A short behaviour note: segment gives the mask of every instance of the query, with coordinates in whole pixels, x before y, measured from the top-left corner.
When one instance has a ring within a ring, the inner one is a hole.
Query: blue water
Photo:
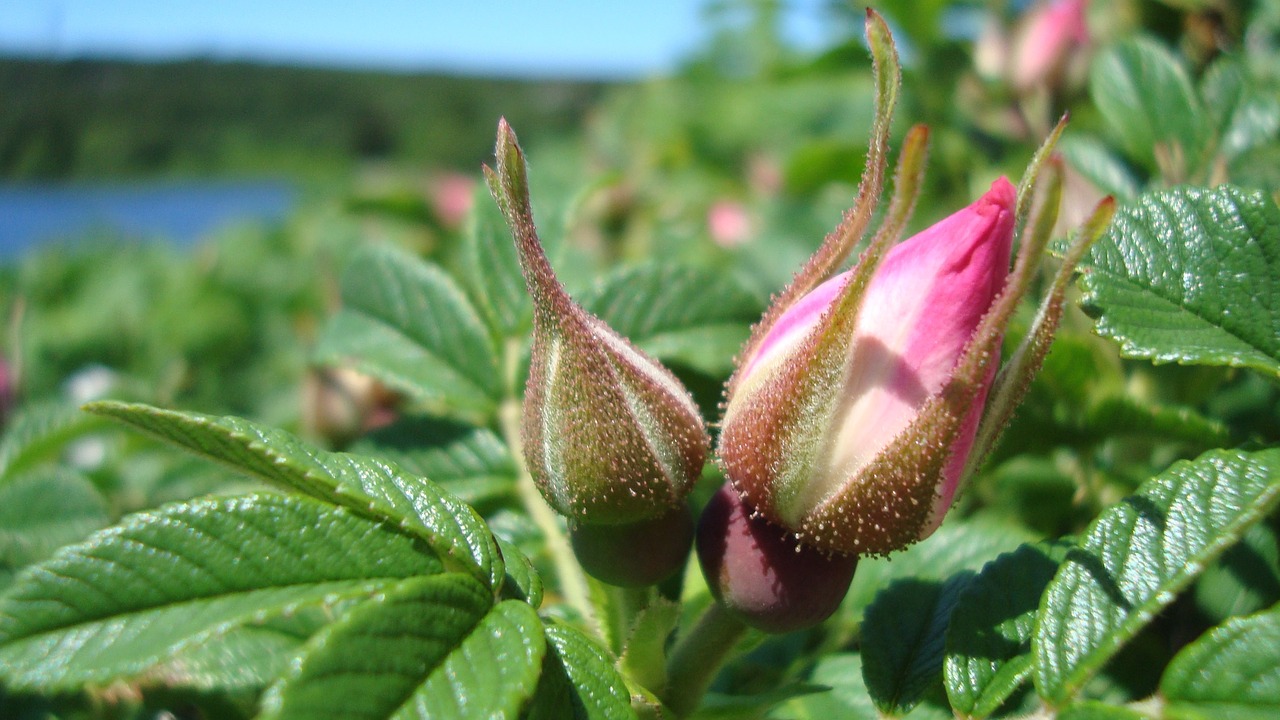
[[[0,259],[11,259],[29,249],[51,242],[77,242],[87,237],[162,240],[187,246],[229,225],[248,222],[279,222],[293,210],[297,200],[297,189],[285,181],[257,180],[253,181],[205,181],[153,184],[0,185]]]

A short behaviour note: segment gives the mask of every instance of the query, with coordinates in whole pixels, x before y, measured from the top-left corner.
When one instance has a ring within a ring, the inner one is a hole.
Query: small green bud
[[[503,211],[515,239],[522,271],[534,305],[533,347],[522,422],[523,451],[530,473],[549,504],[576,524],[629,524],[665,517],[680,507],[702,468],[711,442],[691,396],[672,373],[573,301],[555,277],[537,235],[530,206],[524,157],[509,126],[502,120],[498,132],[496,172],[485,168],[491,191]]]

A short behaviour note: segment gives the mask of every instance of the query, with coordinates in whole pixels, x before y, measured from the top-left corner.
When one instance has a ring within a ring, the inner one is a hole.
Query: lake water
[[[297,202],[297,189],[285,181],[257,180],[253,181],[211,181],[135,184],[0,185],[0,259],[11,259],[30,248],[52,241],[76,241],[88,236],[170,241],[187,246],[226,226],[246,222],[278,222],[288,216]]]

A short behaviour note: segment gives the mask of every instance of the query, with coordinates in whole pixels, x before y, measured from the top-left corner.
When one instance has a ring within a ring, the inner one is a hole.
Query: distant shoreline
[[[0,262],[9,262],[34,249],[53,244],[68,247],[99,241],[163,241],[187,247],[230,225],[241,223],[275,223],[284,221],[296,208],[299,194],[297,186],[283,179],[265,180],[191,180],[144,182],[0,183]]]

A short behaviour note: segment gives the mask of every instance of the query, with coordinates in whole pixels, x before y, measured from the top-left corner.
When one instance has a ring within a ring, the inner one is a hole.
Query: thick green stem
[[[543,499],[524,462],[520,425],[521,419],[521,401],[513,386],[499,409],[499,420],[502,433],[518,468],[517,491],[522,503],[532,520],[542,533],[559,582],[559,587],[567,603],[579,613],[598,638],[604,638],[603,629],[590,601],[587,580],[573,552],[559,517]],[[515,367],[519,359],[519,342],[509,339],[505,351],[509,383],[514,386]]]
[[[681,639],[673,650],[667,664],[668,684],[664,702],[677,718],[684,718],[696,710],[711,683],[747,629],[746,625],[734,617],[719,603],[713,602],[689,632]]]

